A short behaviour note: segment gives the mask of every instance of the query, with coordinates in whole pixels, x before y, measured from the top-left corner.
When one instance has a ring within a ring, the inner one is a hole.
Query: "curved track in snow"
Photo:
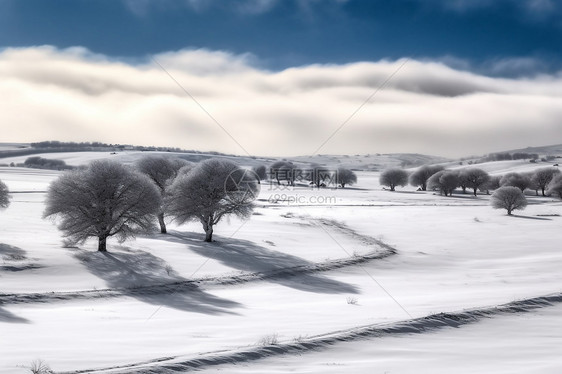
[[[261,272],[245,272],[233,275],[207,277],[161,284],[141,286],[130,288],[110,288],[106,289],[60,292],[34,293],[0,293],[0,305],[15,304],[46,303],[61,301],[86,300],[114,298],[128,296],[132,297],[141,296],[188,292],[198,288],[206,288],[216,286],[227,286],[238,285],[253,282],[319,273],[360,265],[371,261],[383,259],[396,254],[397,250],[393,247],[377,239],[358,233],[344,224],[333,220],[304,218],[315,224],[325,226],[361,242],[363,245],[376,247],[377,248],[363,255],[353,255],[348,257],[320,262],[282,268]]]

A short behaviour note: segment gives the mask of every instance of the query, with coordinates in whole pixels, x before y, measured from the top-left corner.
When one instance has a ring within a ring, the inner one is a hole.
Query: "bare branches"
[[[59,221],[58,227],[69,240],[74,243],[83,242],[90,237],[97,237],[100,243],[99,250],[106,251],[105,244],[106,238],[116,234],[121,242],[139,233],[154,229],[153,218],[160,206],[161,196],[156,187],[145,176],[119,164],[109,161],[93,161],[87,169],[68,172],[53,182],[49,188],[44,218],[53,217]]]

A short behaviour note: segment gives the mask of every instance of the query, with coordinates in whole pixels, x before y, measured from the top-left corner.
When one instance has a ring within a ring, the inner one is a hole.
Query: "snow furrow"
[[[286,343],[264,346],[257,346],[235,350],[201,354],[196,357],[179,356],[159,358],[133,364],[112,367],[64,372],[58,374],[84,374],[88,373],[97,374],[105,373],[120,374],[167,374],[193,371],[225,364],[238,364],[280,355],[291,354],[301,354],[311,351],[323,349],[340,342],[348,342],[365,339],[381,338],[400,335],[420,334],[448,328],[458,328],[484,319],[503,315],[528,312],[562,303],[562,292],[554,294],[521,300],[496,306],[444,313],[440,313],[414,319],[386,324],[375,324],[338,331]]]

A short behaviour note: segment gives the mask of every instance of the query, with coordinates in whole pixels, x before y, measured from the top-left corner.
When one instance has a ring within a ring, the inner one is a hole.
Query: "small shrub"
[[[30,366],[29,368],[32,374],[52,374],[54,373],[49,366],[49,365],[42,360],[41,359],[37,359],[37,360],[32,361]]]
[[[165,270],[168,276],[170,276],[173,271],[173,267],[171,265],[167,264],[165,267]]]
[[[267,346],[274,345],[278,344],[278,334],[274,333],[274,334],[265,335],[258,340],[257,345],[262,346]]]
[[[346,302],[347,300],[347,304],[352,305],[357,305],[358,303],[358,299],[354,297],[347,297]]]

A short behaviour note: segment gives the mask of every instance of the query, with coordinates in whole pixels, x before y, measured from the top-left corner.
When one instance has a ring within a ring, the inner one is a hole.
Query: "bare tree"
[[[267,171],[265,165],[258,165],[260,166],[256,166],[252,169],[253,171],[259,179],[258,178],[258,183],[262,180],[266,179],[267,175]]]
[[[188,163],[180,168],[177,173],[176,177],[180,176],[181,175],[185,175],[191,172],[191,171],[195,166],[197,164],[190,162],[188,162]],[[169,181],[172,182],[173,182],[173,180]]]
[[[398,168],[391,168],[382,172],[379,178],[379,183],[384,186],[388,186],[391,191],[395,191],[396,186],[406,186],[408,183],[408,174],[405,170]]]
[[[559,175],[560,173],[559,169],[553,168],[542,168],[536,170],[531,177],[531,182],[541,190],[543,196],[545,196],[545,192],[548,186],[555,176]]]
[[[456,170],[457,171],[453,171],[457,174],[457,186],[461,188],[463,194],[466,194],[466,190],[468,186],[468,180],[466,179],[466,175],[464,174],[460,171]]]
[[[473,189],[474,196],[477,196],[477,190],[482,186],[486,184],[490,179],[489,174],[483,170],[478,168],[468,168],[460,171],[459,178],[464,181],[466,187]]]
[[[217,159],[208,159],[197,164],[189,174],[179,176],[170,187],[165,203],[168,212],[180,224],[194,220],[200,221],[206,234],[205,241],[212,242],[213,228],[224,217],[231,215],[247,220],[251,215],[254,207],[252,203],[258,193],[258,185],[253,173],[249,173],[232,162],[227,160]]]
[[[312,164],[310,168],[302,170],[303,174],[302,176],[309,180],[313,184],[317,187],[325,187],[331,183],[334,177],[332,171],[327,167],[323,165],[317,164]],[[299,169],[295,171],[296,175],[300,175],[301,170]]]
[[[524,194],[519,188],[512,186],[503,186],[494,192],[491,197],[491,204],[494,209],[506,209],[508,215],[512,215],[512,210],[523,210],[527,205],[527,201]]]
[[[532,190],[535,191],[535,195],[539,197],[539,193],[540,187],[538,183],[535,182],[537,181],[533,179],[534,173],[532,172],[528,172],[521,174],[528,179],[528,186],[527,188]]]
[[[72,244],[81,243],[91,237],[98,237],[98,251],[107,251],[106,241],[109,237],[116,236],[121,242],[140,233],[150,231],[154,228],[153,217],[159,210],[161,197],[157,188],[146,176],[120,164],[110,161],[93,161],[87,168],[67,172],[51,183],[48,190],[45,209],[43,217],[58,219],[59,223],[58,227]]]
[[[271,166],[270,171],[271,178],[277,180],[278,186],[282,180],[287,181],[287,185],[293,185],[295,176],[296,166],[292,162],[288,161],[277,161]]]
[[[503,188],[503,186],[511,186],[519,188],[522,192],[530,186],[530,181],[528,177],[524,175],[517,173],[508,173],[502,176],[500,180],[500,184]]]
[[[446,196],[452,196],[452,192],[457,188],[459,184],[457,171],[443,170],[432,175],[429,179],[427,183],[428,188],[433,190],[438,189],[440,193]]]
[[[9,190],[6,184],[1,181],[0,182],[0,208],[7,208],[10,204],[10,197]]]
[[[343,189],[347,185],[352,185],[356,183],[357,183],[357,177],[355,173],[351,170],[346,168],[341,167],[337,169],[336,174],[336,183],[340,185]]]
[[[557,196],[562,199],[562,175],[558,173],[558,175],[554,177],[550,183],[549,182],[547,193],[551,195]]]
[[[138,170],[147,176],[153,181],[160,191],[162,198],[164,197],[167,188],[182,168],[190,165],[191,163],[183,159],[170,157],[158,156],[145,156],[137,161],[135,165]],[[166,234],[167,230],[164,217],[165,215],[164,208],[162,205],[157,215],[161,233]],[[186,171],[187,169],[182,170]]]
[[[410,185],[416,187],[420,187],[422,191],[427,191],[427,182],[430,177],[434,174],[444,169],[442,166],[427,166],[427,165],[419,168],[410,175],[409,180]]]
[[[486,192],[486,194],[489,194],[490,190],[495,190],[499,188],[500,186],[500,182],[501,176],[490,176],[490,178],[488,182],[484,184],[479,188],[481,192]]]

